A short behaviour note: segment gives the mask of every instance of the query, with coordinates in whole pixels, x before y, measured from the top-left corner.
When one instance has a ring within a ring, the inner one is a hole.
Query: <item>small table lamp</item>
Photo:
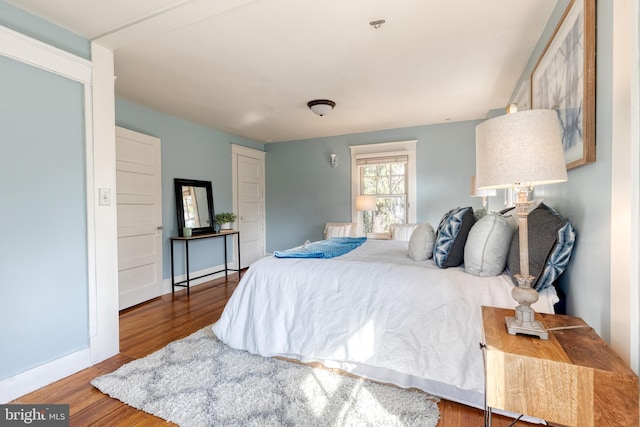
[[[477,188],[476,181],[476,177],[472,175],[471,179],[470,194],[471,197],[482,197],[482,206],[485,211],[488,212],[488,197],[496,196],[496,189],[481,189]]]
[[[517,194],[516,208],[518,213],[520,260],[520,274],[514,275],[519,285],[512,290],[512,296],[519,304],[516,308],[515,317],[507,317],[506,321],[509,334],[519,333],[538,336],[543,339],[548,339],[548,333],[538,321],[534,320],[534,310],[529,306],[538,300],[538,292],[531,287],[535,278],[529,274],[528,237],[528,216],[530,204],[527,194],[536,186],[567,181],[566,167],[562,145],[560,125],[555,111],[538,109],[512,113],[485,121],[476,127],[476,186],[482,189],[513,188]]]
[[[372,195],[358,195],[356,198],[356,211],[365,211],[372,212],[377,209],[376,202],[376,196]],[[365,232],[372,231],[372,230],[365,229]],[[371,223],[373,229],[373,217]],[[367,228],[369,227],[364,227]]]

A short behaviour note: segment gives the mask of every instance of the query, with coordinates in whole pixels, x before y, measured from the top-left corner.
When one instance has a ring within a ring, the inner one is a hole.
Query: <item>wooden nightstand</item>
[[[639,426],[638,377],[581,318],[564,315],[535,314],[549,332],[549,340],[544,340],[534,337],[507,334],[505,316],[513,315],[513,310],[482,306],[485,365],[487,424],[491,423],[491,409],[496,408],[544,419],[551,423],[569,426]]]

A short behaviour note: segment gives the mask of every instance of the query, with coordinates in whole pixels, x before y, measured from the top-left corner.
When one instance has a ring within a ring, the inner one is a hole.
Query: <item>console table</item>
[[[638,377],[626,364],[582,319],[573,316],[536,313],[536,317],[549,332],[549,340],[542,340],[535,337],[508,334],[504,316],[513,315],[513,310],[482,306],[483,326],[483,349],[485,361],[485,425],[491,425],[491,407],[544,419],[549,422],[569,426],[638,426]]]
[[[192,236],[188,237],[182,237],[178,236],[170,238],[171,242],[171,266],[172,288],[172,294],[177,286],[187,288],[187,293],[189,296],[190,288],[190,280],[193,280],[223,272],[225,273],[225,279],[228,279],[228,271],[237,271],[240,280],[240,242],[239,231],[235,230],[220,230],[219,232]],[[224,238],[224,268],[220,270],[194,277],[190,277],[189,266],[189,242],[196,240],[209,239],[212,238]],[[174,270],[174,243],[183,241],[185,249],[185,263],[186,279],[180,282],[176,282]],[[238,269],[234,269],[228,268],[227,245],[227,237],[237,235],[237,257]]]

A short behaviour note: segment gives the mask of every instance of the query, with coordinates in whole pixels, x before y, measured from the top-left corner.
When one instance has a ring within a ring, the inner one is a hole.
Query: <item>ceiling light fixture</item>
[[[316,100],[312,100],[307,103],[308,107],[316,114],[320,116],[323,116],[330,112],[334,108],[336,104],[334,101],[323,99]]]
[[[379,29],[386,21],[383,19],[379,20],[375,20],[370,22],[369,24],[375,29]]]

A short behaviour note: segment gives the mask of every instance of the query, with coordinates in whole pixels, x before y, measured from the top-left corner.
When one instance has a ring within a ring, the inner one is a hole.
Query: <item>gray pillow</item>
[[[492,213],[484,216],[472,226],[466,242],[464,253],[464,261],[465,271],[476,276],[495,276],[501,274],[505,269],[512,238],[515,230],[514,223],[500,214]]]
[[[529,264],[529,274],[535,277],[532,287],[539,291],[553,284],[567,266],[575,241],[575,231],[569,221],[541,202],[538,207],[529,213],[528,218]],[[520,273],[519,233],[514,233],[508,257],[507,264],[513,283],[518,285],[514,275]]]
[[[413,260],[422,261],[431,258],[435,240],[435,231],[429,223],[424,223],[417,226],[410,236],[408,245],[409,255]]]

